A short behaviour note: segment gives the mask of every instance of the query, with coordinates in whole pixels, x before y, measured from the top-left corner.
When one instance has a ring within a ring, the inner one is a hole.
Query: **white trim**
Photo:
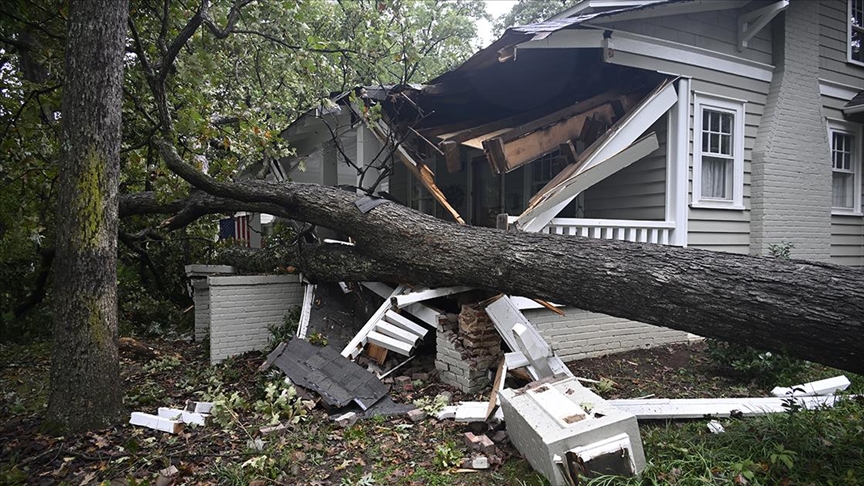
[[[828,118],[827,122],[829,153],[829,163],[831,163],[832,173],[832,215],[845,216],[860,216],[864,215],[861,210],[862,192],[862,126],[859,124],[836,120]],[[833,175],[834,171],[832,159],[833,153],[833,132],[839,132],[854,136],[854,140],[852,161],[853,179],[853,203],[852,208],[837,207],[833,207]]]
[[[752,0],[691,0],[690,2],[684,3],[669,3],[665,5],[657,5],[650,9],[643,9],[632,11],[627,11],[616,14],[610,14],[591,20],[594,22],[600,23],[632,20],[679,15],[694,14],[713,11],[738,9],[748,4]]]
[[[738,40],[738,48],[739,52],[744,50],[748,46],[748,42],[780,13],[787,9],[789,5],[789,0],[781,0],[774,3],[753,11],[743,14],[738,17],[738,28],[737,32]]]
[[[687,247],[688,218],[687,208],[689,164],[689,154],[690,86],[690,80],[681,78],[678,82],[678,99],[676,103],[671,109],[668,116],[667,141],[666,149],[667,153],[666,197],[665,204],[665,221],[675,221],[675,225],[670,244],[678,246]]]
[[[745,102],[718,96],[694,93],[693,100],[693,162],[692,197],[691,207],[698,208],[725,209],[740,210],[744,209],[743,200],[744,146]],[[702,129],[702,108],[707,108],[734,114],[734,120],[732,144],[733,171],[732,188],[732,198],[728,200],[715,200],[702,198],[701,193],[702,177],[702,145],[701,141]]]
[[[676,42],[614,30],[610,39],[604,39],[604,32],[611,30],[598,26],[585,25],[589,29],[572,29],[562,30],[552,33],[542,40],[533,40],[517,45],[515,51],[522,49],[562,48],[604,48],[604,61],[612,63],[626,65],[631,64],[617,57],[616,53],[625,53],[650,58],[666,60],[682,64],[718,71],[767,82],[771,81],[775,66]]]
[[[854,86],[833,81],[820,78],[818,79],[819,85],[820,95],[826,96],[846,101],[850,101],[860,91],[864,88],[857,88]]]
[[[557,20],[572,17],[589,9],[602,8],[616,8],[637,7],[666,0],[583,0],[575,5],[555,15],[546,20]]]

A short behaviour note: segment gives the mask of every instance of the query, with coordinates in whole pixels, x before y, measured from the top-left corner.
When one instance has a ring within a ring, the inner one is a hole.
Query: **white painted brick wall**
[[[270,276],[208,277],[210,304],[210,354],[211,364],[216,364],[231,356],[253,350],[262,350],[267,348],[270,335],[268,326],[281,324],[285,316],[293,306],[301,306],[303,298],[303,289],[298,276],[294,275]]]
[[[210,327],[210,294],[206,279],[196,279],[192,282],[193,290],[193,294],[195,325],[194,329],[195,339],[198,342],[202,341],[209,335]]]
[[[784,15],[778,16],[778,21],[786,20],[783,28],[775,31],[775,72],[753,150],[751,177],[751,253],[765,255],[771,245],[786,241],[793,243],[792,258],[828,260],[830,256],[832,188],[831,160],[819,88],[819,24],[813,20],[819,18],[820,2],[791,2]]]
[[[688,333],[579,309],[568,307],[562,309],[566,316],[560,316],[545,309],[525,310],[523,313],[558,355],[565,361],[580,359],[636,349],[649,348],[661,345],[689,341],[692,336]]]

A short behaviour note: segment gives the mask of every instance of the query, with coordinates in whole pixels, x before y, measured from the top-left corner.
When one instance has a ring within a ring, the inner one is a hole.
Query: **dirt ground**
[[[453,465],[446,459],[465,458],[471,454],[462,443],[466,431],[494,433],[496,429],[472,429],[469,425],[431,419],[413,423],[405,417],[367,419],[347,428],[338,428],[319,405],[308,419],[273,435],[260,433],[261,421],[251,410],[228,427],[211,424],[172,435],[127,425],[77,436],[57,437],[40,433],[40,420],[47,394],[47,376],[50,365],[48,346],[5,346],[0,349],[0,484],[122,484],[251,484],[258,486],[266,484],[381,484],[388,479],[395,484],[542,484],[539,478],[506,440],[498,442],[490,470],[476,473],[453,473]],[[217,389],[228,395],[235,393],[249,404],[262,398],[264,384],[275,376],[257,369],[264,359],[263,353],[249,353],[217,367],[208,366],[203,345],[186,340],[168,341],[140,341],[154,350],[154,357],[124,350],[121,365],[127,410],[155,413],[158,406],[182,407],[186,400],[195,400]],[[662,347],[573,362],[569,364],[575,375],[603,382],[594,389],[607,398],[629,398],[650,395],[673,398],[747,395],[755,392],[713,372],[702,344]],[[453,394],[453,400],[486,400],[488,395],[465,395],[436,381],[432,353],[428,350],[394,375],[412,379],[401,389],[390,392],[394,401],[405,404],[446,391]],[[179,471],[169,477],[159,473],[172,465]],[[265,441],[267,450],[255,450],[254,440]],[[255,484],[255,476],[279,478]],[[279,472],[261,468],[261,462]],[[344,314],[335,309],[334,319]]]

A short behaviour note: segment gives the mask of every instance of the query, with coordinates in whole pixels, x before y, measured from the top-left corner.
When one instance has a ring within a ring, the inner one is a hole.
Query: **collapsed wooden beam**
[[[629,99],[626,95],[603,93],[582,102],[531,121],[525,124],[486,138],[481,142],[494,172],[498,173],[510,171],[536,159],[541,156],[559,149],[560,145],[581,136],[587,120],[601,120],[610,125],[622,109],[626,110]]]
[[[419,163],[399,144],[392,144],[388,143],[388,135],[389,131],[380,120],[370,125],[370,130],[383,145],[388,146],[394,146],[394,151],[400,160],[424,186],[430,193],[434,199],[452,215],[456,222],[463,225],[466,224],[459,214],[449,203],[444,195],[434,182],[434,174],[425,164]]]

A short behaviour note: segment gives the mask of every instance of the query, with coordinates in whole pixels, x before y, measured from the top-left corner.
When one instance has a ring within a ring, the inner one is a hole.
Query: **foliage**
[[[509,12],[496,18],[493,23],[493,29],[496,36],[500,36],[507,28],[516,26],[529,24],[544,21],[576,4],[579,0],[520,0],[513,6]]]
[[[448,442],[436,448],[435,455],[434,464],[439,467],[444,469],[448,469],[459,465],[463,457],[462,453],[453,441],[448,441]]]
[[[282,129],[333,91],[345,91],[357,85],[419,82],[428,79],[461,62],[475,50],[475,19],[487,16],[481,0],[436,1],[362,0],[347,2],[313,0],[301,2],[246,2],[231,32],[224,31],[233,2],[167,2],[160,4],[133,2],[130,11],[130,39],[125,72],[120,193],[126,194],[149,191],[164,203],[187,195],[187,184],[166,170],[153,144],[153,136],[169,132],[182,156],[218,179],[232,179],[240,175],[257,176],[266,161],[290,154],[293,149],[277,136]],[[50,331],[43,300],[51,295],[45,279],[55,238],[53,205],[61,111],[67,4],[56,0],[40,0],[6,4],[0,23],[0,196],[0,340],[37,337]],[[120,223],[120,315],[125,332],[162,331],[189,324],[178,313],[192,304],[185,292],[183,265],[192,262],[206,263],[214,253],[214,216],[168,235],[144,231],[159,227],[162,219],[136,216]],[[203,25],[184,43],[180,32],[205,4],[213,24]],[[31,295],[44,306],[14,314],[10,313]],[[164,74],[164,114],[153,79]],[[181,39],[175,57],[165,58],[176,39]]]
[[[769,244],[768,248],[770,256],[775,258],[784,259],[789,259],[791,256],[791,251],[794,247],[793,243],[785,241],[775,244]]]
[[[280,343],[289,341],[294,337],[294,333],[298,325],[300,317],[300,309],[298,306],[294,306],[284,315],[282,324],[274,324],[268,325],[268,330],[271,334],[267,341],[270,343],[271,349],[276,347]]]
[[[760,350],[747,346],[732,344],[715,340],[707,340],[709,355],[717,365],[741,378],[754,381],[762,385],[791,384],[798,383],[799,378],[809,367],[811,363],[790,356],[785,353],[775,353]]]
[[[792,411],[741,420],[729,419],[723,421],[724,434],[709,433],[703,421],[687,423],[678,422],[657,426],[641,427],[646,456],[650,460],[640,479],[606,476],[588,481],[588,485],[733,484],[767,485],[790,484],[862,485],[860,474],[864,467],[864,402],[857,399],[845,399],[830,409]]]
[[[613,380],[602,376],[598,383],[591,383],[591,389],[596,393],[602,395],[606,394],[610,392],[615,388],[616,384]]]
[[[447,396],[440,394],[433,397],[422,397],[414,400],[413,404],[418,408],[426,412],[427,414],[432,415],[436,414],[449,404],[449,400]]]
[[[798,378],[809,368],[810,363],[790,356],[785,353],[774,353],[753,348],[749,346],[729,343],[711,339],[707,339],[709,355],[716,364],[731,371],[741,377],[766,385],[781,383],[793,384],[798,382]],[[786,260],[790,258],[794,244],[786,241],[769,245],[769,253],[771,257]]]
[[[326,336],[319,332],[315,332],[307,336],[307,340],[312,344],[318,346],[325,346],[328,344],[328,340]]]

